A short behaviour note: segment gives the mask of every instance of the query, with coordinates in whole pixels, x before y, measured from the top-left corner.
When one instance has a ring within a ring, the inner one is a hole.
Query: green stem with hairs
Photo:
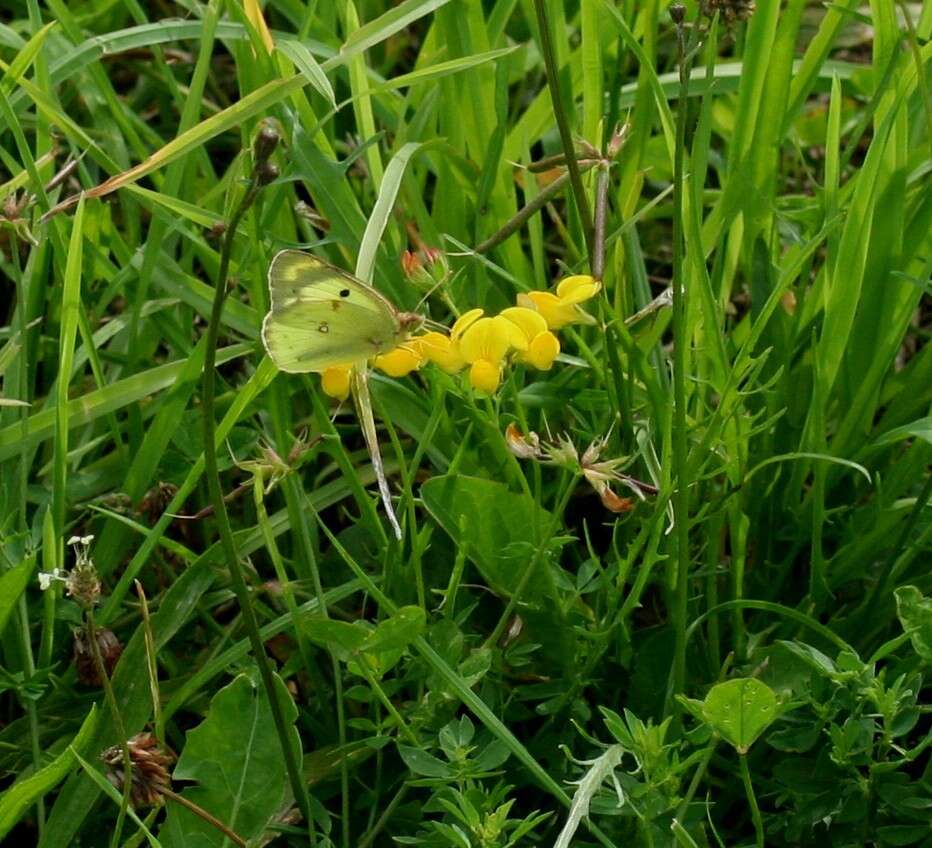
[[[262,185],[258,173],[254,173],[245,194],[231,217],[224,237],[212,308],[207,331],[207,343],[202,383],[202,397],[205,473],[223,552],[230,575],[232,587],[242,614],[242,618],[269,702],[275,729],[281,745],[286,770],[296,802],[310,828],[312,820],[305,786],[299,762],[291,743],[289,730],[274,682],[273,672],[264,647],[237,550],[221,486],[216,454],[215,413],[216,379],[216,353],[221,315],[226,293],[233,241],[241,220],[256,198]]]

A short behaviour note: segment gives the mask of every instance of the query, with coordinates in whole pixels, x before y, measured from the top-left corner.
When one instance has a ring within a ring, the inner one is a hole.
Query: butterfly
[[[267,353],[280,370],[290,373],[321,372],[334,366],[352,366],[352,390],[383,503],[396,537],[402,539],[401,530],[393,509],[379,449],[367,378],[368,359],[399,347],[425,320],[418,314],[398,311],[387,299],[366,283],[310,254],[288,248],[275,255],[269,268],[270,309],[263,321],[262,340]]]

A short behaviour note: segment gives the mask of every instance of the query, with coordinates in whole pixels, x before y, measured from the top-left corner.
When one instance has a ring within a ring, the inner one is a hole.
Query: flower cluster
[[[558,437],[554,442],[542,442],[536,433],[523,434],[512,424],[505,430],[505,441],[510,451],[517,457],[560,467],[582,476],[598,494],[604,506],[613,513],[631,512],[635,504],[633,499],[619,496],[611,487],[611,483],[619,483],[634,493],[639,500],[644,500],[648,494],[656,495],[658,490],[655,486],[636,479],[619,471],[619,467],[627,464],[628,458],[600,459],[608,440],[608,436],[592,441],[581,456],[573,443],[565,436]]]
[[[67,543],[74,548],[75,558],[74,567],[69,573],[55,567],[51,572],[39,572],[38,579],[40,590],[47,590],[56,582],[63,583],[67,594],[86,607],[92,607],[98,602],[101,590],[100,582],[90,552],[90,548],[94,535],[72,536]]]
[[[601,284],[589,275],[577,275],[562,279],[555,292],[533,291],[517,295],[517,304],[494,316],[486,315],[482,309],[472,309],[458,318],[448,333],[434,331],[411,338],[393,350],[372,359],[373,367],[392,377],[403,377],[430,361],[451,375],[468,369],[468,381],[477,390],[490,394],[499,387],[506,364],[513,360],[541,370],[549,370],[560,351],[560,343],[555,331],[574,323],[594,323],[594,318],[579,306],[599,292]],[[327,395],[343,400],[349,395],[351,365],[341,365],[326,369],[322,374],[322,388]]]

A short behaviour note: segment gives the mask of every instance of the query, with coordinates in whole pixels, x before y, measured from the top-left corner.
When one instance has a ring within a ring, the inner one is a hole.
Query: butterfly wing
[[[395,310],[389,302],[371,287],[313,255],[294,250],[283,250],[274,257],[269,269],[270,309],[263,322],[262,337],[266,350],[279,369],[291,373],[318,372],[337,365],[358,363],[395,347],[404,335]]]

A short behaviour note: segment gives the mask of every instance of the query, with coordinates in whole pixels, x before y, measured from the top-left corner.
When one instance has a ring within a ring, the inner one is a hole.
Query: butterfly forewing
[[[271,308],[263,323],[263,343],[278,368],[291,372],[315,372],[337,365],[354,364],[391,349],[401,341],[404,333],[395,310],[388,301],[368,285],[312,255],[286,249],[275,256],[269,270]]]

